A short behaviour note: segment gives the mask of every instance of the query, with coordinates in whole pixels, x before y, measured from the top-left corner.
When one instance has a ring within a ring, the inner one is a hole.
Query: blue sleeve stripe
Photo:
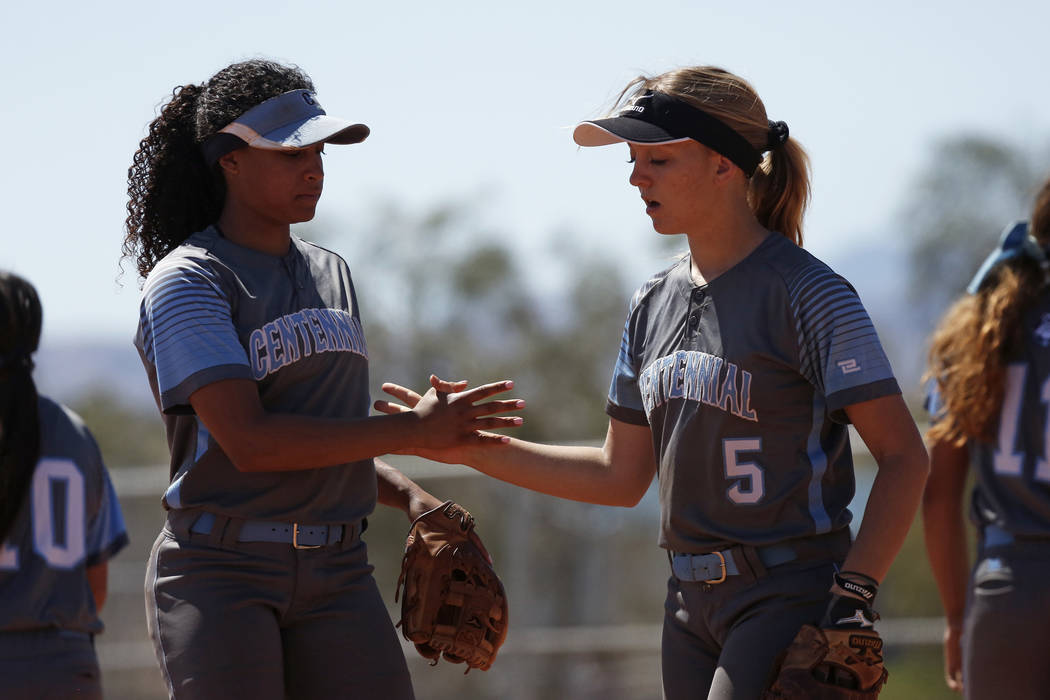
[[[148,279],[140,314],[140,326],[143,330],[143,349],[151,362],[155,357],[154,339],[173,315],[173,311],[187,304],[191,304],[198,308],[205,306],[228,316],[227,305],[220,286],[216,284],[214,275],[205,268],[194,266],[188,261],[176,261],[160,265]]]
[[[876,335],[874,328],[866,314],[862,315],[854,315],[831,320],[824,326],[816,329],[812,329],[807,344],[823,345],[833,338],[838,338],[844,335],[853,336],[864,334]]]
[[[812,332],[831,323],[836,323],[843,318],[853,314],[866,316],[867,314],[859,300],[855,295],[841,294],[833,297],[826,297],[818,303],[804,304],[795,304],[792,309],[796,319],[796,329],[800,334],[805,330]]]
[[[892,371],[877,336],[872,333],[835,340],[826,347],[826,357],[822,355],[819,349],[815,348],[806,353],[801,370],[802,374],[817,386],[824,388],[824,382],[818,369],[823,364],[833,373],[837,371],[836,363],[840,360],[854,359],[860,363],[860,373],[854,378],[868,381],[892,376]],[[822,364],[822,358],[827,360]]]
[[[220,322],[210,321],[191,325],[187,323],[180,325],[174,326],[161,335],[153,337],[158,353],[165,351],[175,351],[181,345],[212,347],[241,348],[234,335],[227,333],[228,325]],[[237,355],[244,353],[242,349]]]
[[[160,395],[160,399],[162,410],[166,415],[189,415],[195,413],[189,398],[197,389],[213,383],[230,379],[242,379],[254,381],[250,368],[244,365],[225,365],[208,367],[188,377],[181,383]]]
[[[167,309],[199,301],[205,300],[228,307],[228,301],[222,296],[217,294],[212,291],[195,287],[184,287],[173,289],[163,294],[152,295],[149,300],[153,315],[164,313]]]
[[[155,356],[152,335],[144,328],[140,331],[139,335],[141,342],[143,354],[146,360],[149,365],[155,365]]]
[[[156,368],[157,382],[162,396],[170,396],[191,377],[212,367],[235,365],[248,367],[247,354],[240,343],[233,325],[229,304],[214,272],[189,261],[177,260],[167,269],[156,270],[147,283],[140,323],[142,329],[143,349],[148,361]]]
[[[818,322],[807,318],[805,327],[799,329],[800,340],[805,340],[818,343],[824,342],[830,335],[839,333],[846,329],[865,327],[874,330],[869,318],[862,308],[855,310],[844,310],[841,314],[828,316]]]
[[[819,365],[819,360],[807,356],[804,357],[799,369],[800,374],[806,378],[813,385],[823,391],[823,383],[820,379],[819,374],[813,368]]]
[[[161,288],[154,288],[145,296],[146,302],[154,313],[168,305],[189,298],[204,298],[216,300],[223,304],[228,303],[224,295],[212,285],[195,280],[185,278],[181,278]]]
[[[145,291],[149,296],[162,296],[174,289],[196,288],[221,296],[222,288],[217,278],[208,270],[199,266],[188,265],[163,272],[156,276],[151,278]]]
[[[631,363],[630,354],[629,339],[627,329],[625,327],[620,346],[617,359],[617,370],[618,372],[622,364],[622,366],[629,368]],[[633,369],[629,371],[633,377]]]
[[[834,339],[830,342],[829,349],[830,353],[834,356],[849,352],[850,348],[881,347],[878,337],[869,326],[865,329],[860,329],[856,332],[844,332],[836,335]]]
[[[244,363],[247,363],[246,356],[236,337],[228,332],[228,327],[220,322],[201,323],[193,327],[174,326],[161,335],[151,334],[144,337],[143,350],[150,364],[156,366],[158,349],[162,354],[173,352],[182,344],[193,347],[202,346],[222,353],[232,360],[244,357]]]
[[[633,367],[628,362],[618,359],[615,366],[614,373],[618,383],[625,381],[636,381],[636,376]]]
[[[231,357],[232,353],[212,352],[206,347],[196,347],[196,356],[185,357],[179,361],[175,361],[158,371],[157,379],[158,385],[162,392],[166,392],[181,384],[188,378],[202,370],[217,366],[234,365],[248,367],[248,363],[246,358],[239,360]]]
[[[812,284],[796,289],[794,298],[796,305],[803,308],[810,308],[818,306],[830,297],[851,293],[849,289],[842,284],[840,279],[833,277],[826,277],[818,280],[814,280]]]
[[[814,277],[826,274],[828,270],[817,265],[807,265],[798,272],[798,276],[793,279],[789,283],[793,290],[796,291],[802,286],[808,283]]]
[[[816,265],[807,267],[796,279],[788,283],[792,297],[797,299],[812,296],[818,293],[822,288],[842,282],[842,278],[827,268]]]
[[[793,303],[794,310],[800,315],[816,318],[821,318],[828,314],[829,310],[852,305],[860,308],[864,308],[858,297],[847,288],[839,286],[826,290],[820,296],[809,296],[795,299]]]
[[[854,359],[881,367],[888,368],[889,364],[885,357],[880,343],[875,339],[871,339],[866,342],[855,342],[831,348],[831,363],[841,360]],[[874,369],[874,367],[868,368],[862,367],[862,370],[869,369]]]
[[[893,376],[871,320],[855,291],[845,280],[826,267],[812,265],[800,271],[797,277],[788,283],[800,356],[800,371],[812,384],[823,392],[828,393],[842,385],[857,385]],[[849,366],[839,368],[838,361],[852,361],[857,364],[857,370]]]
[[[208,309],[202,305],[192,309],[187,309],[175,316],[164,319],[163,322],[157,323],[150,329],[153,343],[157,345],[163,345],[172,334],[188,328],[200,332],[206,332],[211,328],[226,328],[232,326],[232,317],[227,313],[216,313],[210,314]],[[202,312],[209,315],[202,316]]]
[[[176,316],[166,319],[163,323],[155,324],[151,330],[154,344],[163,345],[168,338],[189,332],[207,332],[211,329],[223,329],[232,327],[232,319],[229,313],[221,313],[210,315],[201,315],[202,309],[206,314],[207,310],[197,306],[196,312],[192,309],[187,309]]]
[[[642,410],[642,402],[638,387],[630,339],[630,324],[633,313],[630,313],[625,324],[618,354],[609,388],[609,401],[614,404],[638,410]]]
[[[826,407],[825,400],[818,395],[813,399],[812,427],[807,440],[807,456],[810,463],[811,473],[808,487],[809,513],[814,523],[815,535],[830,531],[831,521],[824,504],[823,493],[823,478],[827,469],[828,457],[820,441]]]
[[[170,295],[156,300],[152,310],[152,316],[155,322],[179,313],[184,310],[204,305],[217,310],[224,310],[228,315],[229,305],[225,300],[212,295],[207,295],[197,292]]]
[[[180,348],[171,352],[172,357],[168,358],[164,365],[158,368],[158,380],[162,389],[168,389],[181,382],[188,377],[202,369],[217,365],[238,364],[248,367],[248,361],[247,357],[239,357],[233,352],[233,348],[213,347],[209,344],[204,342],[196,343],[182,343]],[[168,382],[174,380],[172,384]]]
[[[188,270],[184,271],[180,270],[178,274],[169,274],[157,280],[148,290],[148,294],[151,300],[160,300],[174,293],[196,290],[211,296],[222,296],[221,291],[214,282],[203,275],[197,274],[187,274]]]
[[[843,308],[854,308],[863,311],[863,306],[857,297],[847,289],[839,287],[826,293],[819,297],[794,298],[791,305],[798,326],[804,318],[808,324],[822,321],[830,316],[833,316]]]
[[[164,285],[174,280],[194,280],[210,284],[218,290],[218,278],[214,271],[196,261],[180,258],[163,262],[156,267],[150,277],[147,286],[151,288]]]

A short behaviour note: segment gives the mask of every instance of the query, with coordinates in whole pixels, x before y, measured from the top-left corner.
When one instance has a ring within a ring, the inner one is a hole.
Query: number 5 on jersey
[[[764,495],[764,471],[758,464],[742,459],[741,453],[752,452],[759,452],[761,448],[761,438],[756,438],[723,439],[724,470],[726,478],[735,480],[732,486],[727,489],[727,495],[734,503],[742,505],[753,505],[759,503]]]

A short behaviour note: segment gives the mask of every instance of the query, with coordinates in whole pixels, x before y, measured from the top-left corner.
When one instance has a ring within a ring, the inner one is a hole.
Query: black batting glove
[[[826,629],[871,629],[879,616],[871,607],[878,590],[878,582],[866,575],[855,572],[841,572],[834,575],[834,583],[831,589],[831,597],[820,626]]]

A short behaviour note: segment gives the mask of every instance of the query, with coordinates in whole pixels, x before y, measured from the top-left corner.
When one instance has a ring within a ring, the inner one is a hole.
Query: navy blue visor
[[[1047,259],[1045,252],[1034,238],[1028,232],[1028,224],[1024,221],[1017,221],[1008,225],[1001,234],[998,246],[987,256],[967,287],[967,292],[972,295],[977,293],[991,274],[1003,264],[1018,257],[1025,257],[1044,265]]]
[[[573,134],[574,141],[581,146],[599,146],[622,142],[644,145],[679,142],[692,139],[723,155],[739,167],[750,178],[761,161],[761,152],[750,144],[743,136],[720,120],[704,111],[666,94],[650,90],[636,97],[615,116],[601,119],[584,121],[575,127]]]

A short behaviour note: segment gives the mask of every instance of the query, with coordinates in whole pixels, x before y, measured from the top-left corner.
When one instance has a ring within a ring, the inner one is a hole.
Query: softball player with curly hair
[[[970,698],[987,698],[1001,695],[1022,700],[1047,697],[1050,673],[1041,656],[1050,643],[1047,614],[1044,580],[1050,555],[1050,467],[1047,401],[1050,396],[1050,279],[1047,275],[1047,250],[1050,246],[1050,179],[1039,191],[1030,223],[1011,224],[968,287],[968,293],[950,308],[932,336],[929,373],[935,387],[930,396],[931,474],[923,499],[926,546],[947,618],[944,646],[946,684]],[[971,568],[963,515],[964,494],[971,463],[977,474],[970,500],[970,517],[977,527],[977,558]]]
[[[443,391],[430,390],[410,416],[369,416],[368,354],[349,268],[340,256],[290,234],[290,224],[311,220],[325,183],[322,155],[325,144],[355,144],[367,138],[369,127],[328,116],[319,104],[310,79],[301,70],[261,59],[229,65],[203,84],[180,86],[150,125],[131,166],[125,255],[133,256],[145,281],[136,342],[168,433],[171,482],[162,499],[169,517],[150,554],[145,591],[150,636],[171,698],[412,698],[412,689],[403,654],[371,572],[361,533],[377,501],[415,517],[442,504],[375,456],[408,447],[448,447],[506,439],[478,434],[478,430],[519,424],[521,419],[491,415],[519,407],[516,401],[475,402],[509,389],[511,382],[495,383],[448,398],[448,391],[465,385],[439,384]]]
[[[870,601],[900,547],[916,511],[927,470],[927,454],[866,312],[851,285],[802,248],[802,215],[809,196],[808,159],[784,122],[769,122],[762,102],[748,82],[720,68],[694,67],[636,79],[624,89],[613,117],[580,123],[573,132],[576,143],[587,147],[626,142],[632,163],[630,176],[659,235],[686,234],[690,253],[643,284],[631,301],[606,408],[610,418],[605,445],[599,448],[541,445],[522,442],[419,452],[437,460],[465,463],[493,476],[541,492],[580,501],[625,506],[637,504],[657,474],[661,509],[660,545],[669,551],[670,569],[662,648],[664,693],[667,698],[757,698],[771,679],[776,659],[804,623],[871,627]],[[879,466],[856,542],[850,538],[854,474],[847,429],[852,422]],[[421,397],[401,386],[383,387],[411,407]],[[408,408],[380,401],[377,408],[391,413]]]
[[[106,599],[108,560],[128,543],[122,514],[98,447],[82,420],[67,408],[37,393],[32,373],[41,330],[42,310],[35,288],[17,275],[0,272],[0,696],[12,700],[48,698],[102,698],[101,680],[93,639],[104,628],[98,616]]]

